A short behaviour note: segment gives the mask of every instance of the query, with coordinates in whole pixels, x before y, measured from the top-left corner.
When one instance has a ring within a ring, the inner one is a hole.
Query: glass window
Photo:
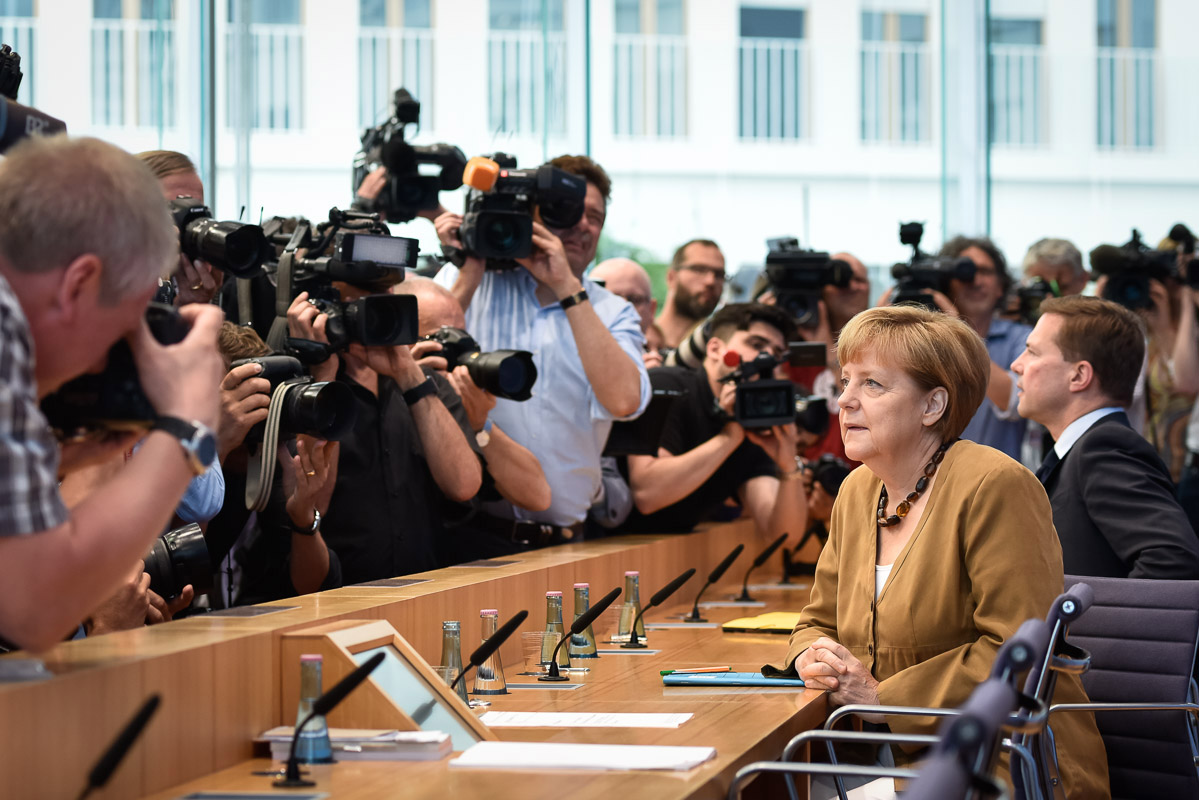
[[[1131,47],[1151,48],[1156,46],[1156,0],[1131,0],[1131,34],[1130,43]]]
[[[387,25],[386,4],[386,0],[360,0],[359,5],[359,24],[363,27],[383,27]]]
[[[0,0],[0,17],[33,17],[33,0]]]
[[[657,7],[657,33],[665,35],[682,35],[684,31],[684,13],[682,0],[658,0]]]
[[[1116,21],[1116,0],[1097,0],[1098,46],[1103,47],[1113,47],[1117,45]]]
[[[541,30],[543,26],[542,13],[544,4],[546,19],[545,27],[552,31],[563,31],[563,7],[562,0],[490,0],[490,29],[495,30]]]
[[[991,19],[990,24],[990,35],[992,44],[1005,45],[1040,45],[1042,34],[1042,20],[1022,19]]]
[[[430,6],[431,0],[404,0],[404,10],[403,27],[408,28],[431,28],[431,10]]]
[[[173,5],[172,0],[140,0],[140,17],[144,20],[169,20],[173,19]]]
[[[990,139],[993,144],[1005,145],[1036,146],[1044,143],[1046,111],[1044,107],[1046,74],[1042,42],[1042,20],[1026,19],[992,18],[989,22],[990,38],[990,92],[988,100]]]
[[[804,11],[800,9],[742,6],[740,10],[740,36],[745,37],[804,39]]]
[[[885,16],[883,12],[871,11],[862,11],[862,41],[876,42],[884,40],[884,22]]]
[[[926,41],[926,16],[922,14],[898,14],[898,40],[902,42],[917,43],[922,43]]]
[[[616,34],[637,34],[641,32],[641,0],[614,0],[614,25]]]
[[[862,13],[861,74],[861,138],[865,141],[927,142],[931,140],[931,126],[933,82],[930,50],[927,43],[927,16],[923,14],[869,11]]]
[[[247,3],[250,10],[250,22],[257,24],[299,24],[301,20],[300,7],[300,0],[239,0],[228,0],[228,22],[235,22],[237,18],[237,8],[240,3]]]
[[[93,17],[97,19],[120,19],[122,16],[122,0],[93,0]]]

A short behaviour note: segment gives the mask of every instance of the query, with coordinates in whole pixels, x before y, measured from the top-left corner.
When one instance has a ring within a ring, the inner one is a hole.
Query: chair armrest
[[[929,734],[917,734],[873,733],[849,731],[829,731],[817,729],[803,732],[792,738],[783,750],[782,761],[787,762],[791,761],[795,751],[801,745],[815,741],[823,741],[862,744],[913,744],[932,745],[939,741],[940,737]]]
[[[1079,703],[1075,704],[1056,704],[1050,707],[1049,714],[1059,711],[1080,711],[1103,712],[1134,711],[1185,711],[1199,717],[1199,704],[1191,703]]]
[[[869,766],[846,765],[800,762],[754,762],[743,767],[736,773],[730,785],[728,796],[729,800],[738,800],[742,785],[757,773],[769,773],[786,775],[790,783],[789,776],[797,774],[859,777],[875,779],[884,778],[911,780],[917,777],[918,773],[909,769]]]

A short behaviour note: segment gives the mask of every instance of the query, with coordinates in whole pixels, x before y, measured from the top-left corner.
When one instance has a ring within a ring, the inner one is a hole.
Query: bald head
[[[640,316],[642,332],[645,332],[652,324],[657,305],[652,296],[652,288],[649,276],[645,269],[635,261],[625,258],[612,258],[604,261],[594,267],[588,275],[592,280],[602,281],[607,289],[630,302]]]
[[[414,295],[418,300],[419,335],[425,336],[444,326],[448,326],[465,329],[465,319],[463,310],[452,293],[429,278],[410,276],[392,288],[392,293]]]

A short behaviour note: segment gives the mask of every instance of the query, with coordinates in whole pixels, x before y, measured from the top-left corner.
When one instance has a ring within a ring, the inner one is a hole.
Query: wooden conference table
[[[269,779],[250,772],[271,768],[268,759],[253,759],[251,739],[269,727],[294,723],[294,707],[282,708],[280,671],[299,667],[280,663],[280,636],[314,625],[343,620],[388,620],[429,663],[439,663],[442,619],[461,619],[465,653],[477,639],[479,608],[498,607],[501,621],[523,607],[531,612],[523,631],[544,627],[544,592],[563,590],[569,619],[572,583],[589,581],[593,601],[622,582],[625,569],[640,570],[642,601],[689,566],[699,573],[664,608],[648,611],[647,622],[675,620],[690,604],[707,573],[740,541],[747,549],[720,584],[707,590],[704,600],[730,599],[760,545],[748,523],[732,523],[689,535],[622,537],[556,547],[508,558],[499,566],[458,566],[371,586],[355,586],[254,607],[252,617],[199,616],[159,626],[60,645],[43,659],[56,677],[42,682],[0,685],[0,751],[6,797],[75,797],[94,761],[151,691],[163,695],[159,712],[101,796],[173,798],[200,791],[273,791]],[[579,690],[529,689],[491,698],[490,710],[691,713],[695,716],[677,729],[583,728],[494,728],[502,740],[713,746],[717,758],[685,773],[634,772],[500,771],[449,768],[449,759],[433,762],[348,762],[311,768],[317,791],[339,798],[400,797],[629,798],[723,797],[736,769],[751,761],[776,758],[789,737],[818,725],[828,713],[824,693],[806,690],[663,687],[658,670],[720,664],[748,672],[782,656],[787,639],[780,635],[724,634],[716,627],[649,631],[650,654],[604,655],[588,662]],[[807,589],[768,588],[754,592],[766,608],[708,607],[704,615],[714,623],[771,610],[798,610],[807,599]],[[528,683],[518,636],[500,650],[508,683]],[[773,561],[754,574],[760,583],[777,581],[780,571]],[[612,625],[601,618],[595,633],[601,637]]]

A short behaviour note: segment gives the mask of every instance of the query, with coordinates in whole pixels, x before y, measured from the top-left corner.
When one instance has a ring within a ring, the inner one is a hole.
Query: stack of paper
[[[716,751],[710,747],[654,746],[483,741],[475,744],[450,763],[453,767],[536,769],[634,770],[686,770],[691,769],[715,757]]]
[[[591,727],[676,728],[693,717],[692,713],[616,713],[491,711],[482,715],[480,721],[489,727]]]
[[[393,730],[329,728],[329,736],[334,758],[339,761],[362,760],[439,760],[453,751],[450,735],[438,731],[403,731]],[[272,760],[287,761],[295,728],[281,725],[262,734],[259,741],[270,741]]]

